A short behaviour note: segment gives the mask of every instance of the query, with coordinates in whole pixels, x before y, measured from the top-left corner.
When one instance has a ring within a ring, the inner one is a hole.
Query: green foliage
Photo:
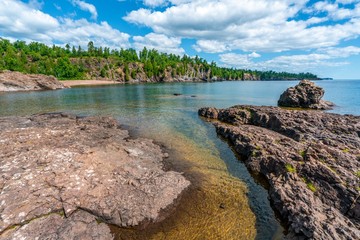
[[[307,151],[303,150],[299,152],[300,156],[304,159],[306,158],[306,152]]]
[[[314,184],[308,179],[304,177],[302,178],[301,178],[306,184],[309,189],[313,192],[316,192],[317,190]]]
[[[130,81],[130,71],[127,63],[125,66],[125,80],[126,82]]]
[[[132,79],[136,79],[136,70],[133,70],[131,73],[131,77]]]
[[[360,177],[360,171],[358,171],[355,173],[355,177],[356,175],[359,179]]]
[[[0,69],[5,69],[27,73],[42,73],[48,75],[54,75],[62,79],[77,79],[85,76],[84,72],[91,71],[82,65],[83,61],[91,63],[93,58],[104,59],[109,59],[108,62],[120,67],[124,67],[125,76],[125,80],[129,81],[130,77],[135,78],[137,74],[129,70],[127,65],[130,63],[142,63],[144,72],[149,79],[153,77],[158,79],[164,76],[166,71],[174,76],[183,76],[205,78],[215,78],[219,80],[244,80],[245,74],[259,80],[273,80],[296,79],[315,79],[318,77],[310,73],[303,73],[297,74],[282,72],[269,71],[265,72],[230,68],[218,67],[215,62],[208,63],[206,60],[197,56],[191,57],[185,55],[181,57],[174,54],[161,53],[154,49],[149,49],[145,48],[138,53],[135,49],[111,49],[107,47],[95,46],[94,42],[90,41],[87,46],[86,50],[81,48],[81,46],[72,46],[66,43],[65,47],[55,46],[48,46],[44,44],[36,42],[27,43],[23,41],[17,41],[13,43],[7,40],[0,38]],[[106,64],[104,68],[99,68],[100,74],[104,78],[108,73],[108,67]],[[89,63],[85,66],[90,67]]]
[[[105,68],[102,68],[100,72],[100,76],[104,78],[106,77],[106,72]]]
[[[348,153],[350,150],[347,148],[346,148],[341,151],[344,153]]]
[[[63,58],[59,58],[54,68],[54,76],[60,79],[77,79],[82,78],[83,73],[82,73],[78,67],[74,65],[70,62],[69,58],[65,57]]]
[[[316,188],[312,182],[308,181],[307,183],[307,187],[313,192],[316,192],[317,189]]]
[[[296,168],[292,165],[288,163],[286,163],[285,166],[287,172],[294,173],[296,172]]]

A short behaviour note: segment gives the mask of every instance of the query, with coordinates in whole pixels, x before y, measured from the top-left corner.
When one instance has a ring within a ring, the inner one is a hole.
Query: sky
[[[321,77],[332,77],[336,79],[360,79],[360,0],[332,0],[322,1],[300,0],[102,0],[0,0],[0,37],[13,41],[20,40],[41,42],[50,45],[55,44],[63,46],[68,43],[72,45],[86,47],[89,41],[93,41],[96,46],[107,46],[113,48],[132,48],[139,50],[144,47],[157,49],[162,52],[193,56],[198,55],[209,62],[214,61],[220,66],[248,69],[314,73]]]

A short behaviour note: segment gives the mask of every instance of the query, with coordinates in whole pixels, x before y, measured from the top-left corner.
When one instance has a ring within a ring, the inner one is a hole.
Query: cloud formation
[[[356,55],[360,55],[360,47],[350,46],[342,48],[326,48],[320,49],[314,52],[315,53],[306,54],[288,55],[280,56],[264,61],[253,61],[254,57],[250,55],[238,54],[232,53],[220,54],[220,61],[226,66],[241,68],[255,68],[261,70],[275,70],[280,71],[299,72],[299,69],[304,72],[309,71],[313,71],[317,68],[322,67],[334,67],[341,66],[349,64],[348,62],[343,60],[348,57]]]
[[[356,4],[354,8],[345,5],[358,1],[342,0],[337,3],[330,3],[326,1],[319,1],[308,8],[309,0],[248,0],[244,1],[232,0],[195,0],[193,1],[170,1],[172,5],[163,10],[154,10],[142,8],[131,12],[123,18],[128,22],[149,27],[156,33],[183,38],[190,38],[197,39],[197,43],[193,46],[196,51],[200,52],[217,53],[236,50],[248,51],[278,52],[292,50],[304,50],[335,46],[340,42],[360,35],[360,4]],[[298,19],[298,15],[305,11],[308,15],[307,19]],[[347,20],[340,23],[328,24],[329,19],[336,20]]]
[[[84,11],[88,11],[91,15],[92,19],[96,20],[98,16],[97,10],[95,6],[84,1],[78,0],[71,0],[71,2],[74,6],[78,7],[82,10]]]
[[[181,38],[172,37],[168,37],[165,35],[161,34],[149,33],[143,37],[141,36],[134,36],[133,38],[134,42],[134,46],[136,50],[141,50],[145,47],[149,49],[156,49],[161,52],[166,53],[172,53],[177,55],[181,55],[185,54],[185,50],[184,49],[180,47],[181,42]]]
[[[130,47],[129,41],[130,35],[123,33],[118,30],[113,28],[106,22],[102,22],[99,24],[91,22],[85,19],[75,20],[68,18],[63,18],[57,19],[39,10],[37,10],[26,4],[19,1],[11,0],[0,0],[0,33],[10,39],[16,40],[21,39],[27,41],[39,41],[47,44],[60,43],[68,43],[76,45],[86,46],[89,41],[93,41],[96,45],[100,45],[119,48],[122,47]]]

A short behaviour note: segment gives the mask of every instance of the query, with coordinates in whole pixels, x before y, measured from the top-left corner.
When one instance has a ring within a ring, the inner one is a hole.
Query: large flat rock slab
[[[145,222],[152,222],[157,220],[161,211],[169,206],[190,183],[180,173],[163,170],[163,159],[165,155],[158,145],[147,139],[130,139],[127,131],[120,129],[119,124],[113,118],[93,117],[81,118],[64,114],[57,113],[26,117],[16,117],[0,118],[0,192],[0,238],[13,234],[23,234],[34,226],[36,230],[41,222],[56,221],[55,225],[64,228],[74,223],[68,221],[76,214],[86,218],[85,225],[91,225],[93,219],[123,227],[135,226]],[[84,211],[92,216],[84,216]],[[48,228],[42,227],[44,232]],[[39,236],[44,233],[40,230]]]
[[[360,231],[360,116],[340,115],[310,110],[289,110],[273,107],[240,106],[225,109],[205,108],[199,110],[199,115],[214,120],[217,133],[229,141],[251,172],[263,176],[269,185],[269,196],[275,209],[279,212],[289,229],[288,239],[359,239]]]

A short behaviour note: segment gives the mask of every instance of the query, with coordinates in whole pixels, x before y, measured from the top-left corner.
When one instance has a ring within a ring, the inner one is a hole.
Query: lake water
[[[53,91],[13,93],[0,93],[0,116],[26,115],[47,112],[66,112],[82,115],[91,115],[112,116],[118,119],[133,135],[151,138],[164,145],[172,158],[174,168],[185,172],[185,175],[199,182],[194,185],[200,190],[187,199],[169,219],[147,231],[130,230],[118,233],[119,238],[126,236],[137,239],[145,238],[150,239],[206,239],[213,238],[232,239],[244,239],[255,236],[253,226],[255,221],[257,239],[276,239],[281,238],[283,230],[276,218],[267,199],[267,192],[248,172],[245,167],[235,156],[227,144],[217,137],[213,125],[198,117],[197,110],[202,107],[209,106],[223,108],[238,104],[245,104],[275,106],[280,95],[286,88],[296,85],[298,82],[282,82],[278,81],[262,82],[239,82],[189,83],[150,84],[142,85],[114,85],[91,87],[83,87]],[[360,115],[360,81],[334,80],[317,82],[326,92],[324,99],[334,102],[337,106],[330,112]],[[251,212],[246,211],[248,204],[256,217],[256,223]],[[219,204],[225,204],[225,210],[219,211]],[[176,97],[174,93],[182,94]]]

